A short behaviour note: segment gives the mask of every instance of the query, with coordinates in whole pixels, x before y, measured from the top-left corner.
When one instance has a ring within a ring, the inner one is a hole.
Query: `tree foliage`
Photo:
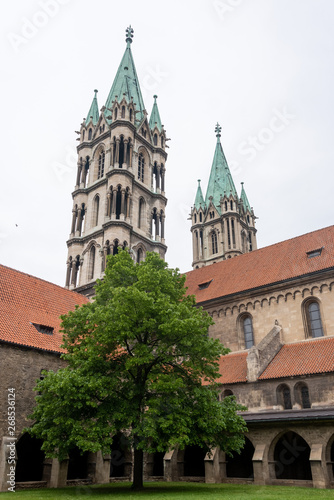
[[[77,446],[84,451],[99,451],[109,454],[113,435],[124,430],[135,451],[135,458],[139,463],[135,483],[140,486],[142,452],[163,451],[192,444],[205,445],[211,448],[218,445],[227,452],[240,450],[244,443],[243,433],[246,429],[244,421],[236,412],[240,408],[232,397],[219,402],[217,397],[218,359],[228,351],[219,342],[208,337],[208,328],[213,322],[209,315],[195,305],[195,298],[186,294],[185,279],[177,270],[170,269],[157,253],[148,253],[144,262],[136,265],[127,251],[121,251],[118,255],[109,257],[103,281],[97,283],[95,301],[82,306],[62,317],[66,366],[57,372],[48,372],[43,380],[37,384],[37,405],[32,417],[35,422],[30,432],[44,441],[43,448],[47,455],[64,459],[70,448]]]

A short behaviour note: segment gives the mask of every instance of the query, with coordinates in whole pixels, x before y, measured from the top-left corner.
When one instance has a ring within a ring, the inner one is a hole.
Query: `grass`
[[[130,483],[112,484],[97,486],[89,486],[71,487],[60,489],[41,489],[16,491],[14,500],[64,500],[94,498],[101,500],[123,500],[127,499],[136,500],[140,499],[161,500],[203,500],[207,499],[214,500],[320,500],[334,499],[334,490],[324,490],[308,488],[281,486],[263,486],[228,484],[170,483],[145,483],[145,489],[140,492],[133,492],[130,488]],[[6,498],[13,493],[0,493],[0,499]]]

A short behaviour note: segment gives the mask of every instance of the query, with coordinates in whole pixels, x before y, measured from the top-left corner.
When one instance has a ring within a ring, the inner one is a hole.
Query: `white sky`
[[[170,138],[166,170],[166,194],[168,198],[166,226],[167,260],[170,266],[186,271],[191,269],[192,253],[189,215],[195,196],[198,179],[202,179],[204,197],[216,143],[214,130],[217,120],[222,126],[222,143],[238,192],[242,180],[257,217],[258,247],[264,246],[333,224],[334,148],[333,92],[334,88],[334,2],[330,0],[172,0],[166,2],[130,0],[119,2],[100,0],[16,0],[4,3],[0,22],[2,49],[1,80],[2,84],[1,127],[2,146],[0,212],[0,263],[64,286],[67,254],[66,241],[70,232],[72,203],[71,193],[76,179],[76,131],[87,114],[96,87],[100,109],[105,102],[125,48],[125,29],[130,23],[134,29],[132,50],[146,107],[150,114],[156,92],[162,121]]]

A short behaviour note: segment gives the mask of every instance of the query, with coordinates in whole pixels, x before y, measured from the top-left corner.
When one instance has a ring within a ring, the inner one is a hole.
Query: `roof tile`
[[[22,272],[0,265],[0,340],[11,343],[54,352],[64,352],[61,347],[63,334],[59,332],[61,322],[60,315],[65,314],[79,305],[89,302],[87,298],[77,293]],[[38,332],[33,323],[55,328],[52,335]]]

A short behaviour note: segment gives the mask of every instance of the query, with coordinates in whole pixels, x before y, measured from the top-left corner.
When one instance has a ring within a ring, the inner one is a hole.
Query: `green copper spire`
[[[201,188],[200,184],[201,180],[199,178],[198,182],[198,186],[195,201],[194,206],[198,211],[201,206],[203,210],[205,206],[205,203]]]
[[[162,126],[159,112],[156,100],[158,96],[156,95],[154,95],[154,102],[152,110],[150,117],[149,124],[150,129],[153,130],[155,126],[156,124],[160,133],[162,129]]]
[[[97,99],[97,94],[98,90],[95,89],[94,91],[95,93],[91,106],[87,115],[86,121],[86,125],[91,121],[94,126],[96,125],[99,119],[99,111]]]
[[[232,194],[237,199],[237,193],[222,147],[220,140],[221,134],[220,136],[221,128],[217,122],[215,129],[217,140],[209,181],[205,199],[205,202],[208,207],[211,195],[214,206],[219,210],[220,206],[220,197],[226,194],[228,198]]]
[[[241,182],[242,188],[241,192],[241,196],[240,197],[243,203],[243,205],[246,211],[252,212],[252,210],[249,202],[245,191],[244,188],[244,182]]]
[[[131,50],[131,46],[133,35],[133,30],[130,25],[126,30],[126,40],[127,46],[116,75],[107,99],[105,105],[106,109],[105,113],[107,121],[111,124],[112,120],[108,108],[112,108],[112,104],[116,97],[119,102],[125,97],[128,103],[133,97],[133,101],[136,105],[136,110],[140,112],[137,113],[136,120],[142,121],[144,114],[144,110],[145,108],[133,59]]]

